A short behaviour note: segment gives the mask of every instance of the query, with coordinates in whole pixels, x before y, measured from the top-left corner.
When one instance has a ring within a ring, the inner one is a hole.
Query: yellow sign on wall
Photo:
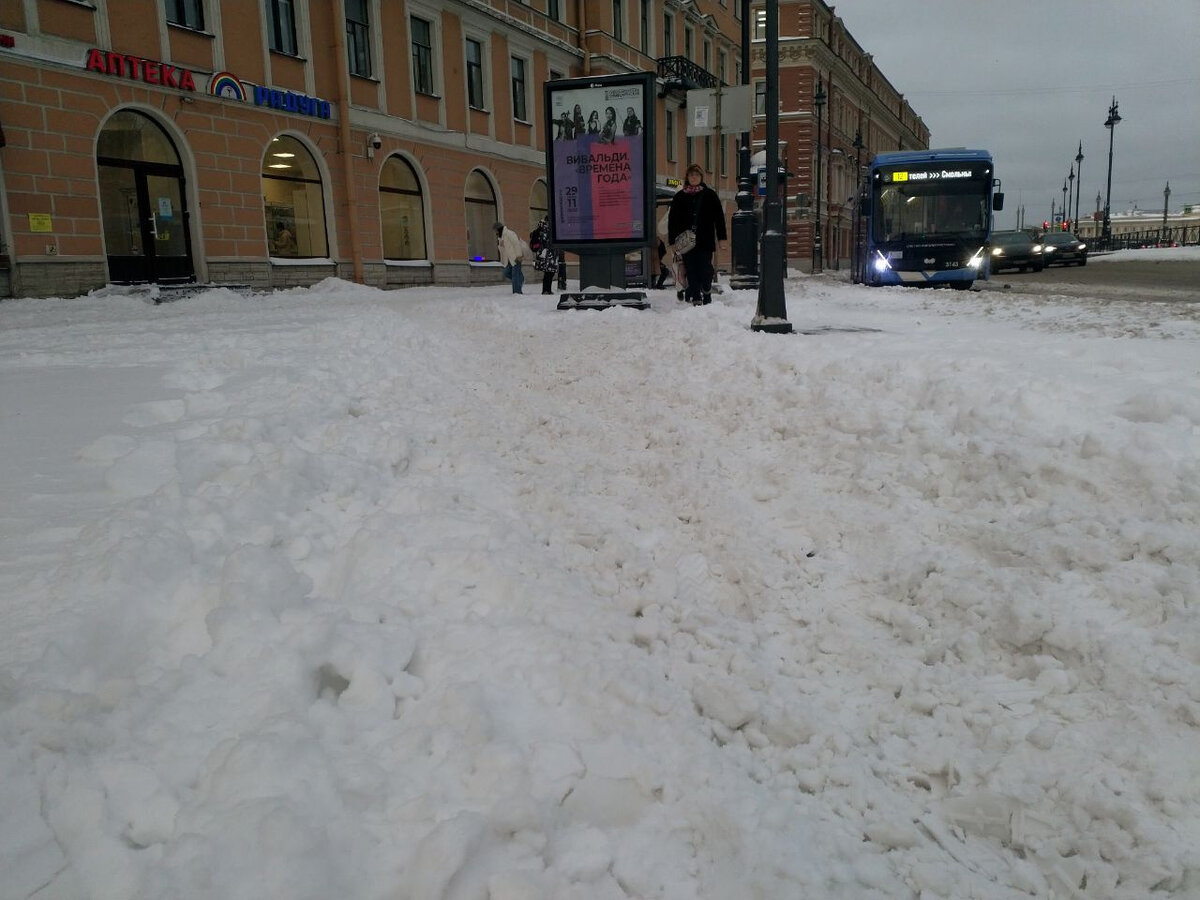
[[[42,213],[29,213],[28,218],[30,231],[36,233],[50,233],[53,231],[51,215]]]

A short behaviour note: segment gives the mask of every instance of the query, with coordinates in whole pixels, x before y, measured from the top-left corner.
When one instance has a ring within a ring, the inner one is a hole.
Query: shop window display
[[[280,258],[324,258],[328,256],[328,247],[321,176],[313,156],[298,139],[282,134],[273,139],[264,156],[262,178],[267,234],[270,256]]]

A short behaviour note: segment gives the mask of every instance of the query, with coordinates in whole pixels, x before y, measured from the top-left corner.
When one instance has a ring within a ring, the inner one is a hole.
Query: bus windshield
[[[934,237],[972,239],[981,239],[987,234],[989,218],[988,197],[990,182],[982,183],[972,179],[950,182],[903,182],[885,185],[875,199],[875,207],[872,211],[873,232],[872,237],[876,243]]]

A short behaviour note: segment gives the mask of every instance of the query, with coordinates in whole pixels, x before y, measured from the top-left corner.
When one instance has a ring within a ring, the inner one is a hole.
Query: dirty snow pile
[[[0,305],[0,898],[383,900],[821,900],[1200,897],[1200,333],[1195,304],[1088,306],[1076,330],[1046,332],[1046,310],[1019,294],[869,290],[830,278],[794,278],[787,285],[792,336],[753,333],[754,294],[728,291],[698,309],[655,291],[649,311],[557,312],[553,297],[509,295],[507,287],[382,292],[337,281],[252,298],[217,289],[157,307],[135,292]]]

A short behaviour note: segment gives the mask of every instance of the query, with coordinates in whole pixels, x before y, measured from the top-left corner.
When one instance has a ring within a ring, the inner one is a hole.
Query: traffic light
[[[1044,220],[1042,226],[1043,230],[1047,230],[1049,228],[1050,224],[1048,220]]]

